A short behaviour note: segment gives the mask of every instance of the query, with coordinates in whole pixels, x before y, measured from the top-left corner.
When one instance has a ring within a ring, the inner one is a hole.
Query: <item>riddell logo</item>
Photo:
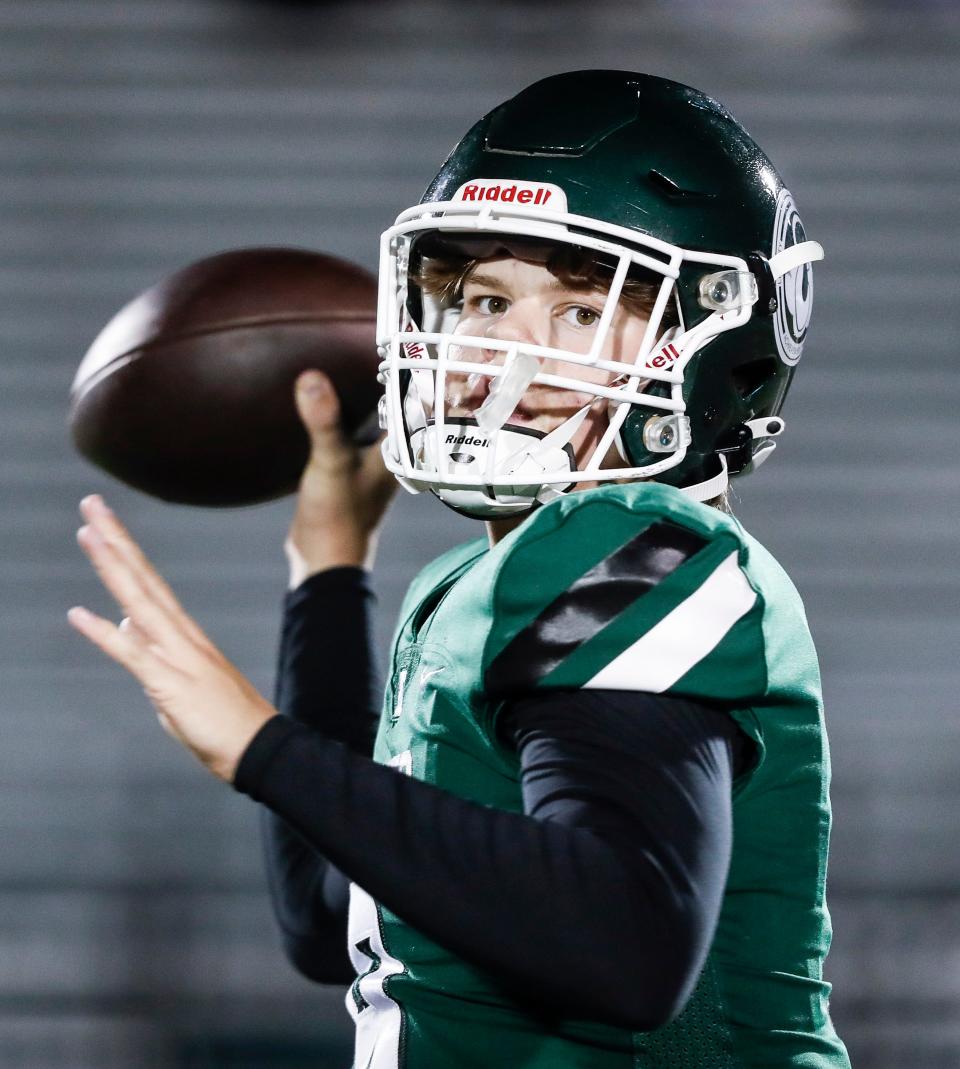
[[[657,354],[646,361],[646,367],[661,369],[668,368],[679,358],[679,352],[672,344],[668,343],[662,347]]]
[[[427,357],[427,352],[424,346],[418,341],[413,343],[407,343],[403,345],[404,350],[407,357],[413,359],[423,359]],[[404,329],[408,332],[414,331],[414,324],[409,321]]]
[[[567,212],[567,205],[565,193],[560,187],[553,184],[515,181],[478,180],[466,183],[459,188],[452,199],[457,202],[480,203],[516,204],[533,207],[539,207],[552,211]]]
[[[453,444],[458,445],[471,445],[480,447],[484,447],[489,444],[488,440],[475,437],[471,434],[457,436],[452,434],[448,434],[445,440],[445,444],[449,445]]]

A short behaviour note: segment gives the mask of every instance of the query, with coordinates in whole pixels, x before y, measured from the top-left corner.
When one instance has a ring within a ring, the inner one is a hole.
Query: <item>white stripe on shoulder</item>
[[[738,552],[734,551],[716,568],[696,590],[639,639],[615,658],[583,686],[592,689],[636,690],[660,694],[667,690],[714,649],[719,644],[736,622],[749,612],[758,597],[739,566]]]

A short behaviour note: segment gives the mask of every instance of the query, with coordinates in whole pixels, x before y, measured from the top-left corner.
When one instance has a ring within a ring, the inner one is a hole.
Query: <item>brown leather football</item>
[[[295,491],[308,456],[308,438],[294,406],[293,385],[301,371],[316,366],[330,375],[341,403],[343,428],[359,442],[368,443],[377,438],[376,408],[381,390],[376,378],[378,360],[375,342],[376,280],[368,271],[345,260],[315,252],[285,248],[247,248],[220,254],[195,262],[136,297],[110,321],[85,354],[71,388],[70,428],[77,448],[89,460],[127,484],[169,502],[216,507],[249,505],[281,497]]]

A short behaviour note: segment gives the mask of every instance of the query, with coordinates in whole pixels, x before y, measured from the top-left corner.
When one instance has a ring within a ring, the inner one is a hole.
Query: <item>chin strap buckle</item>
[[[747,474],[754,471],[771,456],[776,447],[776,442],[772,440],[782,434],[785,427],[784,419],[778,417],[768,417],[746,421],[744,425],[749,429],[753,440],[761,439],[742,468],[740,474]]]
[[[718,455],[728,463],[730,474],[734,475],[752,472],[771,455],[777,444],[772,439],[780,436],[785,428],[785,421],[780,416],[770,416],[745,421],[734,428],[724,437],[725,444],[717,448]]]
[[[772,416],[745,421],[743,425],[749,429],[752,439],[766,439],[780,436],[785,428],[785,422],[780,416]]]

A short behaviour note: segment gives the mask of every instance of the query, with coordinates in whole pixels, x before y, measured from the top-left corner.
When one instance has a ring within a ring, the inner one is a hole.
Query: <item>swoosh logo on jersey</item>
[[[419,682],[421,688],[424,687],[430,678],[444,670],[443,666],[437,668],[421,671]]]

